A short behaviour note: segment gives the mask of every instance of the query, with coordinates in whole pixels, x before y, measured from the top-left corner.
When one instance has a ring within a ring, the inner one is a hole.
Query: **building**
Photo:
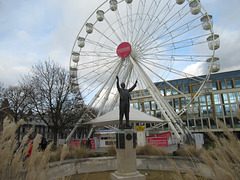
[[[188,113],[188,110],[180,116],[181,118],[192,132],[202,132],[202,133],[210,131],[213,132],[221,132],[217,119],[221,121],[232,131],[240,137],[240,122],[237,116],[237,110],[239,110],[240,104],[240,70],[221,73],[212,74],[207,84],[210,89],[211,90],[201,94],[196,101],[195,105],[196,109],[195,113]],[[147,90],[138,90],[131,93],[132,99],[131,106],[153,116],[164,119],[161,115],[160,111],[153,100],[153,99]],[[167,83],[163,82],[155,83],[161,93],[165,98],[169,104],[173,107],[176,112],[178,112],[186,105],[187,101],[185,97],[173,88],[170,87]],[[189,78],[180,79],[167,81],[180,91],[187,97],[192,97],[197,91],[201,84],[194,80]],[[167,124],[163,126],[158,128],[159,131],[166,131],[170,130]],[[141,124],[148,128],[155,124]]]

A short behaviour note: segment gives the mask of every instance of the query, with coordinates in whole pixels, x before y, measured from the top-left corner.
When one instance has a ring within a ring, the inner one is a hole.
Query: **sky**
[[[80,29],[91,14],[104,0],[0,0],[0,82],[6,86],[13,85],[17,85],[19,80],[30,71],[30,68],[40,61],[44,61],[50,59],[58,63],[67,69],[69,66],[70,56],[74,41]],[[208,13],[213,15],[214,29],[215,33],[220,35],[220,40],[221,46],[216,55],[220,58],[221,68],[221,72],[240,69],[240,22],[239,20],[240,0],[201,0],[202,4],[206,8]]]

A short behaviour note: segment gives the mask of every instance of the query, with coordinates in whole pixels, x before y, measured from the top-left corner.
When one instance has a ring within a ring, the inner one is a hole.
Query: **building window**
[[[178,90],[183,93],[184,93],[183,86],[178,86]]]
[[[172,107],[172,99],[167,99],[167,101]]]
[[[159,110],[156,111],[156,116],[157,118],[161,118],[161,111]]]
[[[224,111],[226,116],[230,116],[230,107],[231,106],[227,105],[222,106],[224,107]]]
[[[240,87],[240,79],[236,79],[234,80],[235,82],[235,87],[238,88]]]
[[[232,80],[227,80],[227,87],[228,89],[233,88]]]
[[[231,104],[231,107],[232,115],[236,115],[236,110],[238,109],[238,105],[236,104]]]
[[[151,101],[151,110],[155,110],[156,109],[155,106],[155,102],[153,101]]]
[[[237,96],[239,103],[240,101],[240,92],[237,92]]]
[[[171,88],[166,88],[166,95],[169,96],[171,95]]]
[[[173,88],[172,91],[173,91],[173,95],[177,95],[178,93],[178,91],[177,90]]]
[[[162,96],[166,96],[165,95],[164,89],[160,89],[160,92]]]
[[[223,93],[222,96],[223,100],[223,104],[225,104],[229,103],[228,97],[227,93]]]
[[[213,82],[212,85],[212,90],[218,90],[217,83],[218,82]]]
[[[138,109],[138,103],[133,103],[133,108]]]
[[[174,108],[179,108],[179,100],[178,99],[174,99]]]
[[[201,107],[202,106],[206,105],[206,101],[205,96],[200,96],[199,99]]]
[[[184,86],[185,94],[189,93],[189,86],[186,85]]]
[[[198,92],[197,91],[197,85],[192,85],[192,93]]]
[[[207,111],[207,107],[205,106],[203,107],[201,107],[201,113],[203,117],[207,117],[208,115]]]
[[[209,105],[213,105],[212,104],[211,96],[209,95],[206,96],[207,100],[207,104]]]
[[[150,110],[150,106],[149,102],[144,102],[144,106],[145,110],[146,111]]]
[[[208,106],[208,114],[209,116],[213,116],[213,107],[212,106]]]
[[[154,111],[151,111],[151,116],[155,116]]]
[[[133,96],[136,97],[138,97],[138,93],[139,92],[135,91]]]
[[[145,90],[144,93],[145,96],[148,96],[149,95],[148,90]]]
[[[226,89],[226,85],[224,80],[222,80],[221,82],[220,80],[220,85],[221,89]]]
[[[214,103],[217,104],[221,104],[220,94],[214,94]]]
[[[229,97],[230,103],[236,103],[236,94],[232,92],[233,93],[229,93]]]
[[[183,106],[184,108],[186,104],[185,103],[185,98],[183,97],[184,98],[180,98],[182,108]]]
[[[216,114],[216,116],[222,116],[223,115],[222,110],[222,106],[220,105],[221,106],[217,105],[219,106],[215,106]]]
[[[143,109],[143,108],[142,105],[143,107],[142,103],[139,103],[139,110],[142,111]]]

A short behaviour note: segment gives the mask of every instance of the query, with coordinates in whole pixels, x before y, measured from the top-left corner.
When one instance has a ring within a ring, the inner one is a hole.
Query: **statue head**
[[[123,89],[125,89],[125,83],[121,83],[122,90]]]

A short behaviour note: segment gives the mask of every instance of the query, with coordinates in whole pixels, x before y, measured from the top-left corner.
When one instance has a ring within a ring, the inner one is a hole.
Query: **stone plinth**
[[[119,130],[116,134],[116,141],[117,161],[117,170],[116,172],[111,174],[111,179],[114,180],[118,180],[122,179],[127,180],[144,180],[146,179],[144,175],[140,174],[137,170],[136,159],[136,150],[137,134],[131,129],[122,129],[124,130]]]

